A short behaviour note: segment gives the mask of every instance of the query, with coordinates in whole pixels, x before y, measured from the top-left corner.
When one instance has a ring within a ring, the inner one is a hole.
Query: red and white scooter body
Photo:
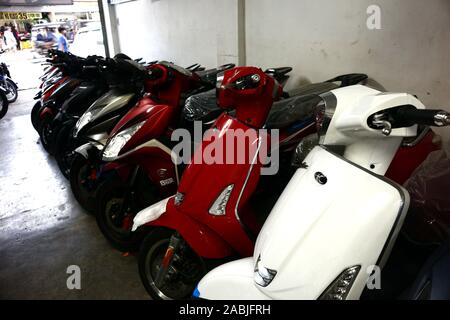
[[[325,99],[325,113],[335,109],[325,136],[322,137],[322,145],[315,147],[304,160],[304,166],[298,169],[273,208],[258,237],[253,257],[232,262],[221,266],[208,273],[201,281],[194,295],[207,299],[359,299],[374,266],[382,267],[391,250],[409,205],[409,194],[401,186],[383,177],[399,146],[403,137],[416,136],[417,125],[405,128],[392,128],[389,137],[368,125],[368,118],[377,112],[401,105],[411,105],[419,109],[424,109],[424,105],[411,95],[382,93],[362,86],[354,86],[331,91]],[[345,150],[341,156],[333,152],[335,146],[344,146]]]

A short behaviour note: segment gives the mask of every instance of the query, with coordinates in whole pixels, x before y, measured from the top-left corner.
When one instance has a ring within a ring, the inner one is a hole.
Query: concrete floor
[[[136,256],[126,256],[110,247],[98,229],[94,218],[84,212],[73,197],[69,183],[60,173],[54,159],[47,154],[40,144],[38,135],[33,128],[30,121],[30,110],[34,103],[32,98],[37,91],[36,86],[41,67],[37,61],[32,60],[29,52],[23,52],[9,57],[1,56],[0,60],[8,62],[13,77],[24,90],[19,92],[19,99],[10,108],[6,116],[0,122],[0,299],[149,299],[139,279]],[[69,265],[78,265],[81,270],[81,290],[68,290],[66,283],[69,276],[66,272]]]

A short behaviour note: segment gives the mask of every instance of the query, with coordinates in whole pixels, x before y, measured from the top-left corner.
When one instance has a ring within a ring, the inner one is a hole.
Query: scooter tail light
[[[214,202],[210,209],[209,208],[209,213],[212,215],[218,216],[225,215],[226,213],[226,206],[229,200],[232,191],[234,187],[234,183],[226,187],[220,194]]]
[[[261,261],[261,256],[258,256],[257,262],[256,262],[254,270],[254,279],[255,283],[262,287],[267,287],[273,280],[277,273],[277,271],[275,270],[269,269],[262,266]]]
[[[358,274],[361,268],[360,264],[348,268],[343,271],[329,286],[322,294],[319,298],[319,300],[345,300],[347,297]]]

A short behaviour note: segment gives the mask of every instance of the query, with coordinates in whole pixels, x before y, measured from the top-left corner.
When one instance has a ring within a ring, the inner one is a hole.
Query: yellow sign
[[[17,12],[0,12],[0,20],[30,20],[43,18],[41,13],[35,13]]]

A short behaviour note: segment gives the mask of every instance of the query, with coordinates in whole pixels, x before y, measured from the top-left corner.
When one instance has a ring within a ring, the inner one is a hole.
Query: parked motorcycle
[[[409,195],[403,187],[384,177],[404,138],[417,136],[417,125],[438,126],[450,126],[450,114],[440,110],[424,110],[425,106],[416,98],[408,94],[384,93],[362,86],[353,86],[334,90],[322,96],[316,107],[316,115],[320,144],[309,152],[273,208],[257,239],[253,256],[225,264],[208,273],[200,282],[194,295],[206,299],[359,299],[375,267],[383,268],[401,227],[409,205]]]
[[[11,78],[10,72],[7,65],[4,63],[0,63],[0,86],[6,93],[7,98],[9,103],[12,103],[16,101],[18,97],[18,87],[16,83]]]
[[[119,151],[124,145],[124,138],[129,137],[131,131],[135,132],[142,127],[147,119],[147,135],[157,138],[165,135],[165,131],[177,125],[181,107],[188,96],[209,89],[215,85],[209,78],[224,69],[230,68],[232,65],[225,65],[217,69],[206,70],[199,74],[195,71],[199,66],[191,66],[191,70],[185,69],[168,62],[159,62],[148,67],[145,82],[145,95],[136,105],[135,101],[127,105],[123,105],[120,112],[128,114],[118,117],[104,136],[104,140],[96,139],[86,139],[86,144],[82,145],[72,153],[71,165],[69,171],[72,190],[76,198],[87,211],[94,211],[94,197],[97,186],[101,180],[98,174],[102,161],[101,156],[105,142],[108,141],[108,152],[112,158],[115,150]],[[105,113],[111,113],[115,109],[107,107],[100,106]],[[107,140],[108,135],[115,137]],[[89,109],[96,109],[95,105]]]

